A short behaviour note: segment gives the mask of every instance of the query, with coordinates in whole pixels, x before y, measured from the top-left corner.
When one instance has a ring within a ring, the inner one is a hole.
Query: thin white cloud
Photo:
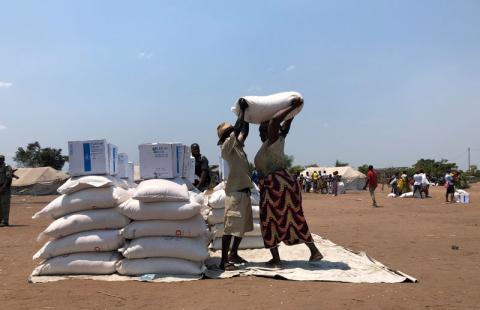
[[[329,128],[329,123],[328,122],[324,122],[323,125],[323,127],[327,128],[328,126]]]
[[[14,83],[9,82],[0,81],[0,88],[9,88],[14,85],[12,84]]]
[[[155,53],[151,52],[142,51],[138,53],[137,58],[139,59],[143,59],[147,60],[153,58],[154,54]]]
[[[296,69],[296,65],[292,65],[288,66],[285,70],[287,72],[288,72],[292,71]]]
[[[7,128],[7,126],[0,124],[0,130],[6,130]]]
[[[251,93],[254,92],[259,92],[263,90],[262,87],[261,87],[257,85],[254,85],[250,86],[247,90],[247,92]]]

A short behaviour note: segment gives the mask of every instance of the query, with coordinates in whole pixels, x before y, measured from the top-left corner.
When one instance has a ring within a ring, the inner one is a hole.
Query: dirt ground
[[[371,256],[388,266],[406,273],[418,279],[419,283],[385,284],[354,284],[319,282],[298,282],[251,277],[245,277],[222,280],[204,280],[182,283],[169,283],[109,282],[78,280],[70,280],[44,284],[28,284],[27,279],[36,264],[30,258],[42,246],[34,239],[48,224],[47,220],[32,220],[31,216],[49,202],[54,196],[39,197],[19,196],[13,198],[11,217],[11,227],[0,229],[0,309],[132,309],[136,308],[155,309],[324,309],[480,309],[480,183],[469,190],[472,203],[467,205],[457,204],[444,204],[444,188],[432,188],[431,199],[398,199],[386,198],[387,191],[377,190],[377,200],[381,207],[376,209],[370,207],[370,200],[367,192],[351,193],[337,197],[314,194],[304,195],[304,209],[312,232],[316,233],[355,251],[365,251]],[[458,250],[452,249],[452,245],[459,246]]]

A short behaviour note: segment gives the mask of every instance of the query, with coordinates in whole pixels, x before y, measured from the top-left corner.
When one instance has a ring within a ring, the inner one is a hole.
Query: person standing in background
[[[308,171],[306,172],[305,181],[305,190],[304,188],[305,193],[310,192],[312,181],[312,179]]]
[[[378,185],[378,181],[376,172],[374,170],[372,165],[371,164],[368,168],[367,179],[366,183],[364,187],[364,191],[368,186],[369,191],[372,201],[372,207],[376,208],[377,206],[376,200],[375,197],[375,189],[376,189]]]
[[[422,174],[418,171],[416,171],[413,177],[414,182],[413,187],[413,195],[415,198],[415,193],[418,191],[420,195],[420,198],[423,199],[422,184],[422,178],[423,180]]]
[[[2,155],[0,155],[0,227],[9,226],[10,198],[11,200],[11,186],[13,175],[13,170],[10,166],[5,164],[5,157]]]
[[[429,195],[429,191],[430,183],[429,178],[428,178],[426,173],[422,170],[421,169],[420,173],[422,176],[422,182],[421,189],[424,194],[425,192],[425,197],[427,198],[431,197]]]
[[[454,195],[455,191],[454,184],[454,179],[453,175],[450,170],[449,170],[445,176],[445,180],[446,194],[445,196],[446,202],[449,202],[448,197],[450,194],[450,203],[453,203],[454,201]]]
[[[258,173],[256,169],[254,169],[252,173],[252,174],[251,178],[253,183],[255,183],[255,185],[258,185],[259,177],[258,178]]]
[[[338,171],[334,171],[333,173],[332,180],[332,194],[335,196],[339,195],[338,194],[338,186],[339,178]]]
[[[203,191],[209,188],[211,181],[210,175],[209,162],[206,157],[201,155],[199,146],[196,142],[191,145],[191,151],[192,155],[195,159],[195,171],[196,179],[194,183],[198,190]]]
[[[317,171],[314,171],[312,174],[312,184],[313,192],[318,192],[318,183],[319,175]]]

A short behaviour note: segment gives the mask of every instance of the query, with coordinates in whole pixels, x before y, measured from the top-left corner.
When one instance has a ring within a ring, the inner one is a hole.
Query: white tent
[[[18,178],[12,180],[12,194],[35,195],[43,195],[56,194],[57,188],[65,182],[70,177],[62,172],[49,167],[41,167],[37,168],[19,168],[15,173]]]
[[[335,171],[338,171],[338,173],[341,177],[341,181],[344,182],[345,190],[362,190],[365,184],[366,180],[366,176],[362,173],[355,169],[350,166],[343,167],[309,167],[300,173],[305,176],[307,170],[311,176],[314,171],[316,171],[319,173],[325,171],[327,175],[331,174]]]

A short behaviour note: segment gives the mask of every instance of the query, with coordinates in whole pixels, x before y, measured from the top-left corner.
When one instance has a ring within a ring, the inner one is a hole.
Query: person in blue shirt
[[[445,176],[445,180],[446,194],[445,199],[446,197],[446,202],[449,202],[448,197],[450,194],[450,203],[453,203],[454,201],[454,195],[455,191],[454,184],[454,179],[453,175],[450,170],[449,170]]]

